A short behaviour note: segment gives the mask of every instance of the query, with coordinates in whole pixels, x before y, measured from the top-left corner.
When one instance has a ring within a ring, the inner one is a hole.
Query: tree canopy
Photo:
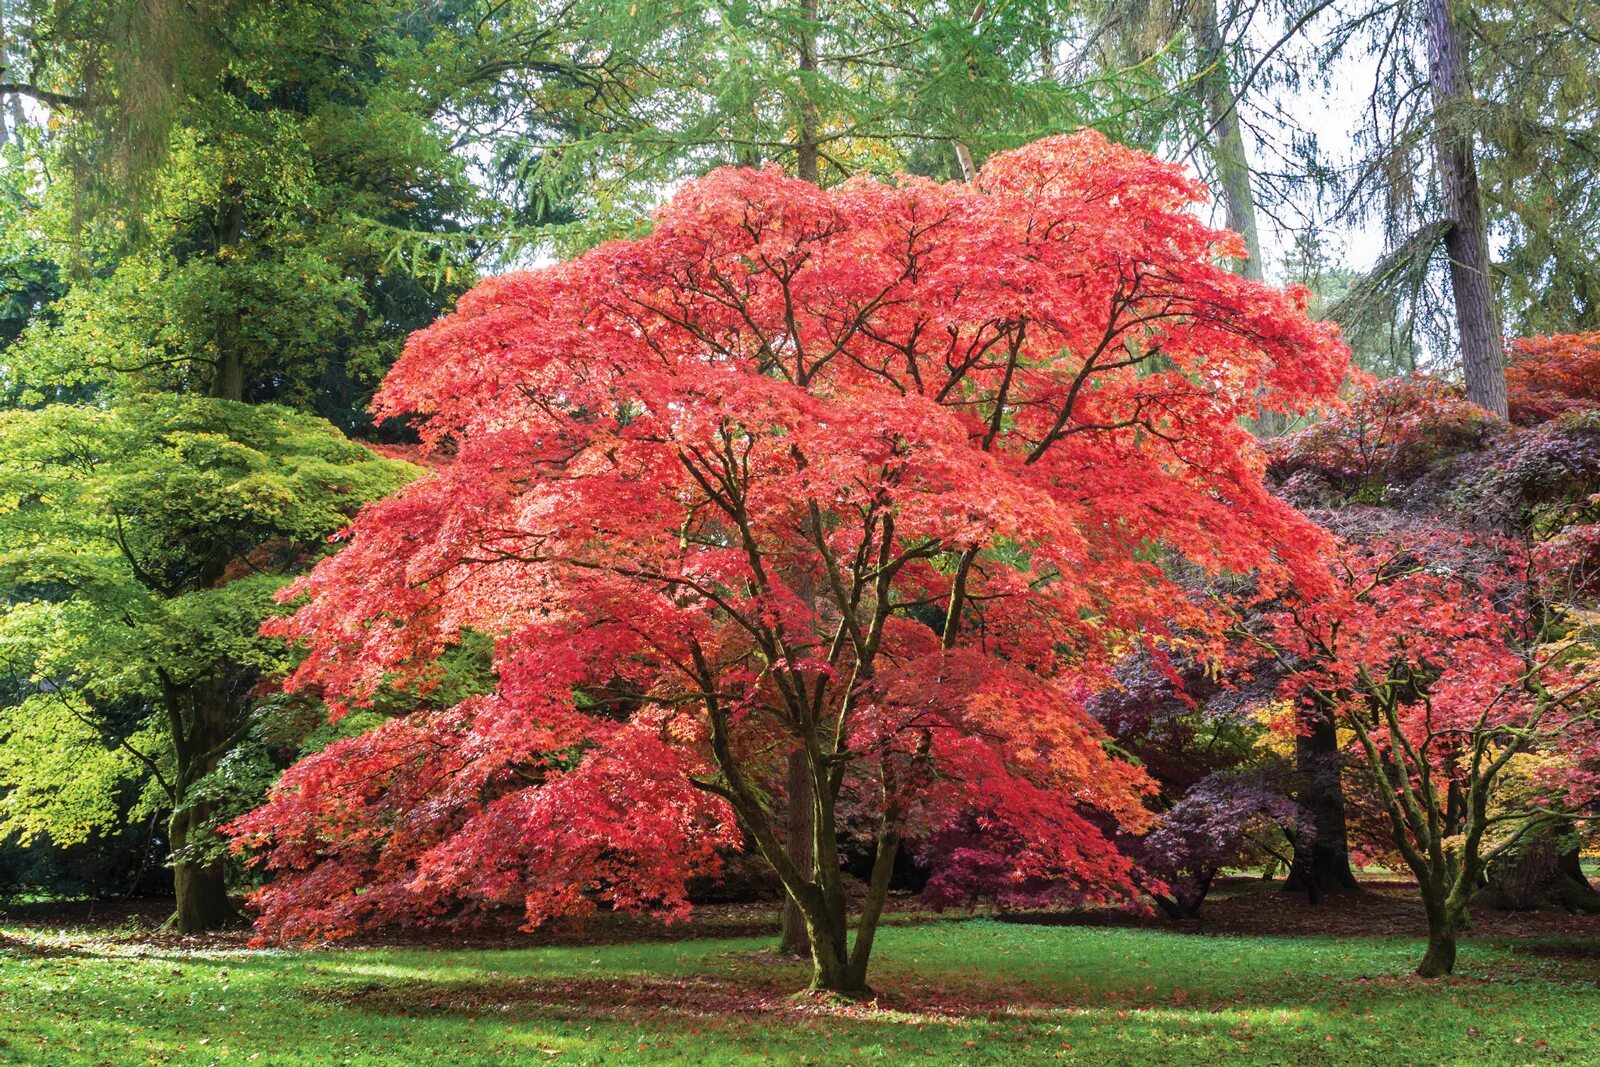
[[[418,416],[425,446],[441,460],[431,476],[362,516],[347,548],[293,588],[313,599],[275,630],[309,645],[293,681],[357,703],[395,673],[421,670],[469,629],[496,637],[497,689],[440,714],[414,716],[301,763],[262,810],[235,825],[278,874],[258,900],[268,928],[294,937],[348,932],[364,921],[447,914],[446,901],[523,899],[531,922],[595,903],[574,887],[594,883],[615,907],[681,910],[686,877],[714,868],[713,846],[748,837],[807,917],[818,988],[859,990],[898,843],[968,816],[1009,826],[1022,844],[1017,871],[1066,874],[1099,894],[1128,891],[1128,865],[1088,816],[1096,810],[1138,826],[1143,775],[1108,756],[1083,700],[1131,637],[1204,622],[1158,561],[1168,551],[1208,570],[1255,569],[1268,581],[1313,578],[1320,534],[1263,489],[1260,453],[1238,421],[1262,402],[1287,410],[1329,399],[1349,364],[1335,332],[1304,317],[1303,298],[1233,275],[1220,263],[1238,244],[1187,212],[1201,190],[1178,169],[1084,132],[994,157],[972,185],[855,181],[826,192],[773,171],[721,170],[677,194],[644,239],[606,245],[568,263],[483,284],[450,318],[413,339],[379,395],[380,411]],[[773,758],[795,748],[805,755],[816,810],[813,869],[797,870],[781,845]],[[837,835],[849,823],[875,843],[877,859],[854,946],[848,944]]]

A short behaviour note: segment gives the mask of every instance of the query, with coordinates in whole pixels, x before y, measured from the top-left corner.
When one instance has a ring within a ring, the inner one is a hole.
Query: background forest
[[[1320,0],[750,0],[0,0],[0,894],[17,901],[155,900],[174,935],[253,924],[259,938],[295,943],[424,926],[480,929],[616,911],[683,917],[691,904],[769,903],[816,988],[861,994],[879,915],[984,906],[1016,911],[1104,908],[1189,923],[1246,871],[1320,904],[1377,870],[1414,880],[1429,939],[1419,972],[1445,976],[1476,915],[1544,909],[1600,915],[1586,872],[1600,775],[1600,10],[1588,1]],[[633,457],[646,480],[675,465],[650,420],[698,404],[723,422],[675,428],[692,503],[669,515],[577,461]],[[677,332],[734,363],[759,338],[759,368],[737,392],[714,376],[664,385],[632,343]],[[971,434],[932,459],[875,459],[885,424],[916,435],[953,410]],[[586,491],[561,499],[535,551],[525,493],[555,466]],[[1016,233],[993,204],[1082,242],[1058,261]],[[925,382],[916,356],[941,330],[973,355]],[[1081,294],[1052,278],[1118,279],[1108,319]],[[711,579],[638,563],[697,551]],[[893,497],[914,477],[944,519]],[[709,700],[704,722],[682,727],[669,709]],[[504,709],[554,707],[535,733]],[[842,724],[876,700],[869,742]],[[488,577],[445,583],[439,561]],[[1080,361],[1052,385],[1052,352]],[[936,415],[899,399],[937,393]]]

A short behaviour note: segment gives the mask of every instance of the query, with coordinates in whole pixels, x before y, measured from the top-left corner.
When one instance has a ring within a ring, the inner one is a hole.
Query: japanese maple
[[[1272,475],[1279,480],[1310,473],[1340,488],[1357,488],[1415,476],[1443,457],[1479,448],[1504,425],[1485,409],[1467,400],[1460,387],[1426,375],[1369,380],[1346,409],[1293,435],[1275,439],[1270,443]]]
[[[1161,813],[1154,828],[1138,840],[1133,849],[1146,880],[1145,889],[1168,917],[1191,918],[1198,915],[1215,879],[1224,869],[1267,859],[1284,860],[1279,844],[1298,831],[1306,816],[1289,796],[1282,777],[1274,767],[1256,767],[1214,773],[1194,784],[1176,804]]]
[[[1520,425],[1530,425],[1546,421],[1566,411],[1600,408],[1600,330],[1586,333],[1523,337],[1513,340],[1508,347],[1506,375],[1510,418]]]
[[[1595,685],[1592,632],[1556,638],[1555,621],[1528,608],[1528,564],[1516,547],[1424,525],[1408,531],[1387,530],[1343,544],[1335,571],[1340,576],[1333,589],[1314,596],[1290,595],[1252,633],[1257,646],[1271,650],[1287,669],[1282,695],[1326,714],[1350,739],[1352,754],[1387,823],[1391,843],[1417,879],[1428,924],[1429,943],[1417,971],[1426,978],[1449,974],[1454,967],[1457,937],[1468,924],[1468,904],[1490,862],[1513,851],[1523,839],[1583,810],[1596,796],[1586,777],[1573,772],[1594,745]],[[1294,730],[1299,717],[1284,716],[1283,728]]]
[[[1262,407],[1293,411],[1330,398],[1349,367],[1335,328],[1307,320],[1304,291],[1281,291],[1228,272],[1242,244],[1199,219],[1203,188],[1177,168],[1084,131],[994,157],[971,184],[855,180],[826,191],[771,170],[722,169],[683,189],[659,213],[648,237],[605,245],[570,262],[484,282],[449,317],[413,338],[376,399],[379,415],[412,417],[427,448],[452,460],[359,517],[346,548],[293,590],[309,600],[276,629],[306,651],[290,682],[349,705],[401,680],[426,678],[432,661],[469,631],[494,637],[496,688],[442,711],[416,711],[294,766],[267,805],[235,826],[275,877],[255,900],[266,936],[335,936],[375,921],[453,919],[474,905],[520,902],[531,923],[603,906],[678,915],[687,907],[685,879],[717,871],[719,850],[746,843],[767,861],[808,922],[816,988],[859,992],[901,842],[989,819],[1026,846],[1009,852],[1006,879],[1066,878],[1088,893],[1132,892],[1129,865],[1100,827],[1146,825],[1146,776],[1109,754],[1085,704],[1135,633],[1203,632],[1209,623],[1163,565],[1180,557],[1205,570],[1257,570],[1265,587],[1315,575],[1321,534],[1262,487],[1263,457],[1241,422]],[[784,767],[799,751],[812,784],[813,864],[798,868],[784,848]],[[865,901],[851,917],[840,864],[840,834],[865,836],[875,856]]]
[[[1157,819],[1147,834],[1118,834],[1118,845],[1135,860],[1141,886],[1161,910],[1175,919],[1197,915],[1221,869],[1269,860],[1290,863],[1282,847],[1293,842],[1306,818],[1291,796],[1296,785],[1294,769],[1276,744],[1259,706],[1274,697],[1280,672],[1271,657],[1240,655],[1236,647],[1224,658],[1230,669],[1219,672],[1216,659],[1198,656],[1171,663],[1147,654],[1129,656],[1116,670],[1116,685],[1098,694],[1091,708],[1119,748],[1137,759],[1157,783]],[[1221,589],[1192,589],[1192,595],[1248,597],[1248,587],[1227,589],[1228,582]]]

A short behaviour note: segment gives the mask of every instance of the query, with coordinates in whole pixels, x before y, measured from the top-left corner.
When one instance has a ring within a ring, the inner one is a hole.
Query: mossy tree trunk
[[[1353,731],[1390,825],[1390,837],[1416,878],[1428,925],[1428,945],[1416,973],[1423,978],[1445,977],[1454,971],[1459,934],[1470,928],[1469,901],[1482,883],[1485,867],[1499,857],[1512,853],[1525,838],[1551,826],[1549,815],[1532,811],[1519,820],[1502,812],[1490,815],[1490,800],[1501,771],[1526,745],[1520,738],[1506,743],[1506,734],[1489,726],[1486,713],[1476,730],[1411,736],[1400,720],[1408,695],[1420,691],[1425,679],[1395,668],[1378,680],[1364,668],[1358,673],[1367,704],[1367,712],[1346,714],[1341,721]],[[1510,832],[1486,849],[1483,841],[1491,825],[1512,826]],[[1542,710],[1525,723],[1523,738],[1535,732]],[[1437,753],[1449,749],[1453,755],[1440,760]]]
[[[177,776],[168,790],[173,809],[169,824],[176,903],[169,925],[179,933],[199,933],[228,926],[241,919],[227,895],[226,863],[206,839],[213,831],[215,812],[211,803],[194,795],[196,785],[216,768],[221,758],[241,740],[247,724],[236,710],[230,679],[225,675],[184,684],[163,674],[164,699],[173,740]]]

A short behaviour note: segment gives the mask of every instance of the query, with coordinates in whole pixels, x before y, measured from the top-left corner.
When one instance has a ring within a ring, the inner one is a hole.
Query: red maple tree
[[[1531,425],[1547,421],[1567,411],[1600,408],[1600,330],[1576,334],[1561,334],[1516,338],[1508,344],[1506,375],[1511,420],[1519,425]]]
[[[1381,815],[1391,847],[1416,877],[1428,925],[1428,945],[1416,973],[1429,979],[1453,972],[1459,934],[1469,927],[1468,908],[1489,864],[1528,837],[1587,814],[1597,795],[1589,757],[1596,746],[1597,635],[1592,624],[1541,603],[1528,555],[1513,542],[1455,532],[1430,524],[1391,530],[1379,527],[1342,543],[1334,563],[1335,583],[1309,596],[1294,591],[1244,629],[1254,649],[1267,649],[1284,666],[1283,698],[1328,717],[1348,738],[1354,768]],[[1280,717],[1278,727],[1292,734],[1302,720],[1291,712]]]
[[[606,245],[567,263],[486,281],[449,317],[413,338],[376,401],[380,415],[414,417],[427,447],[453,459],[359,518],[344,549],[293,590],[309,600],[275,629],[306,647],[291,683],[348,704],[401,681],[417,682],[469,630],[493,635],[495,688],[443,710],[419,710],[302,761],[235,831],[276,877],[255,897],[265,935],[338,936],[370,922],[452,920],[474,905],[521,903],[530,922],[605,906],[677,915],[686,908],[685,879],[717,871],[719,850],[743,844],[760,853],[807,918],[817,988],[858,993],[900,843],[970,820],[1007,827],[1014,879],[1067,878],[1090,896],[1131,893],[1128,864],[1098,827],[1146,822],[1144,774],[1110,755],[1084,703],[1137,634],[1204,633],[1211,623],[1172,578],[1173,566],[1257,572],[1265,585],[1315,574],[1321,535],[1262,487],[1263,457],[1241,421],[1262,407],[1294,411],[1331,397],[1349,366],[1335,328],[1307,320],[1304,291],[1279,291],[1228,272],[1241,242],[1198,218],[1204,189],[1179,169],[1085,131],[994,157],[972,184],[855,180],[826,191],[771,170],[722,169],[680,191],[659,213],[650,236]],[[797,751],[809,775],[814,832],[810,868],[796,867],[783,842],[784,768]],[[851,834],[875,855],[864,901],[851,907],[839,853]]]

